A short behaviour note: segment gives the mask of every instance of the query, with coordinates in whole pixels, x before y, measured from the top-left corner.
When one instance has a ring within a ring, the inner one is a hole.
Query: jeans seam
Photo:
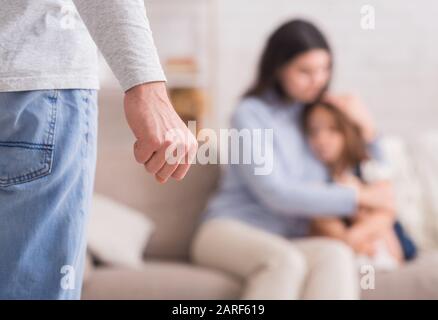
[[[83,111],[85,122],[84,126],[85,128],[83,135],[85,147],[82,148],[81,153],[83,157],[83,162],[88,163],[89,162],[90,152],[90,142],[89,138],[90,128],[90,117],[91,115],[89,109],[93,106],[88,98],[85,102],[86,102],[86,107]],[[86,254],[86,242],[85,245],[85,253],[81,251],[82,239],[84,236],[84,228],[81,228],[78,238],[78,249],[74,257],[72,262],[74,267],[79,267],[79,269],[83,269],[83,266],[78,266],[78,262],[80,261],[80,254]],[[89,195],[85,192],[86,196],[83,202],[87,208],[80,208],[81,214],[82,212],[81,218],[83,219],[84,225],[87,221],[87,210],[90,210],[88,204],[90,204],[92,200],[92,195],[93,194]],[[82,167],[83,173],[83,187],[86,191],[91,180],[90,175],[89,169],[84,166]],[[75,290],[79,290],[81,288],[75,288]],[[90,89],[90,93],[92,92]]]
[[[42,144],[28,144],[28,145],[24,143],[23,144],[19,142],[9,141],[0,141],[0,146],[7,147],[11,147],[27,149],[47,150],[52,150],[53,148],[53,146],[46,145]]]

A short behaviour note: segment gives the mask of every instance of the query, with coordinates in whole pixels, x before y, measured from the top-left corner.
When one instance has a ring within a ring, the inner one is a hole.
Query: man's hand
[[[158,182],[165,183],[170,176],[180,181],[185,176],[192,162],[196,155],[198,145],[196,139],[175,111],[168,97],[164,82],[154,82],[136,86],[128,90],[125,95],[124,104],[126,119],[137,140],[134,145],[134,154],[136,161],[144,165],[148,172],[155,175]]]

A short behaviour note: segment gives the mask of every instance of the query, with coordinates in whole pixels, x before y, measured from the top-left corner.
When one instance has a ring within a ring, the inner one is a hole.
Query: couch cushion
[[[392,179],[394,186],[396,198],[396,205],[398,218],[411,236],[412,236],[418,246],[422,248],[427,246],[427,237],[425,231],[425,214],[424,201],[421,182],[418,177],[414,166],[413,160],[409,151],[408,146],[400,137],[387,137],[383,139],[382,143],[384,155],[390,166],[392,173]]]
[[[144,215],[140,212],[136,211],[129,207],[121,204],[99,194],[95,193],[93,197],[93,202],[88,230],[88,249],[98,260],[107,264],[120,266],[135,267],[142,265],[144,249],[154,229],[153,223]]]
[[[422,191],[425,209],[425,227],[423,231],[428,240],[426,244],[428,248],[438,248],[438,173],[437,169],[438,165],[438,132],[434,131],[420,136],[412,145],[411,153],[417,169],[418,176],[422,186]]]
[[[187,264],[164,262],[146,262],[142,269],[110,268],[102,267],[94,269],[92,276],[84,285],[82,299],[88,300],[113,299],[117,300],[122,299],[212,299],[239,299],[241,288],[241,283],[236,279],[223,273],[200,267],[191,266]]]

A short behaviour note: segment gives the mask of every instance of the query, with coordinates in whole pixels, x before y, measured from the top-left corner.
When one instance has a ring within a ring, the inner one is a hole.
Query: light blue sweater
[[[238,129],[273,129],[273,169],[270,175],[254,175],[256,164],[232,164],[224,165],[221,180],[217,191],[210,200],[205,211],[204,221],[212,218],[231,217],[259,227],[265,230],[288,237],[304,236],[308,234],[309,221],[311,217],[333,215],[348,216],[354,214],[357,204],[356,193],[354,189],[328,182],[330,178],[327,170],[314,156],[308,146],[300,126],[300,116],[304,107],[301,103],[287,104],[280,102],[271,94],[264,99],[250,97],[241,101],[231,118],[231,127]],[[369,146],[372,156],[380,157],[380,151],[377,141]],[[250,152],[251,144],[243,144],[243,152]]]

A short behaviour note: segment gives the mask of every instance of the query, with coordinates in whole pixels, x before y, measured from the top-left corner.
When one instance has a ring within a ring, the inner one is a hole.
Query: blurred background
[[[438,249],[438,131],[434,131],[438,117],[438,2],[433,0],[213,0],[146,0],[146,8],[160,57],[168,79],[169,92],[175,108],[183,120],[197,120],[198,128],[227,128],[229,117],[241,95],[251,83],[266,38],[275,28],[288,19],[303,18],[313,21],[325,32],[332,46],[335,58],[333,92],[358,94],[370,109],[385,140],[384,148],[394,170],[398,215],[421,249]],[[170,181],[164,185],[157,184],[135,160],[132,151],[134,138],[126,123],[123,108],[123,92],[102,58],[99,72],[101,76],[98,159],[95,188],[96,194],[91,222],[87,274],[84,285],[84,299],[232,299],[239,298],[242,287],[240,281],[223,272],[194,265],[189,260],[190,244],[202,210],[217,186],[220,173],[218,165],[194,165],[183,182]],[[382,298],[414,298],[438,297],[436,263],[424,266],[434,277],[420,283],[413,281],[404,287],[388,283],[380,292]],[[366,4],[375,8],[375,30],[361,29],[361,9]]]

